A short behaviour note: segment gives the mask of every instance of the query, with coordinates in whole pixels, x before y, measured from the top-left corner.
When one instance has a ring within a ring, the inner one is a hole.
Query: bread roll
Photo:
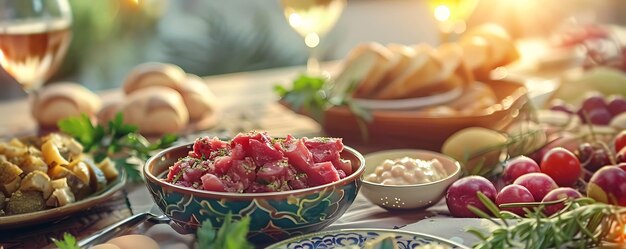
[[[102,107],[97,114],[97,119],[99,124],[105,125],[116,116],[118,112],[120,112],[123,101],[121,100],[113,100],[115,101],[111,101],[105,102],[102,106]]]
[[[189,118],[192,120],[198,120],[209,115],[213,115],[216,110],[215,109],[216,103],[214,94],[211,91],[206,83],[199,77],[195,75],[189,74],[181,89],[181,93],[186,107],[189,113]]]
[[[387,85],[379,92],[375,96],[376,99],[397,99],[407,97],[407,93],[411,93],[422,92],[421,89],[427,88],[443,80],[445,76],[443,69],[443,63],[432,48],[426,45],[422,45],[415,48],[416,52],[409,65],[404,72]],[[424,91],[422,96],[430,95],[431,93]]]
[[[395,63],[393,54],[385,47],[377,43],[364,43],[353,49],[347,58],[347,63],[349,64],[366,56],[374,56],[374,64],[366,70],[366,73],[361,77],[354,93],[354,96],[361,97],[369,96],[380,82],[387,72]]]
[[[485,39],[487,47],[487,53],[485,56],[486,59],[483,64],[478,70],[484,71],[489,71],[497,67],[506,65],[519,58],[519,54],[512,39],[506,30],[502,27],[496,24],[488,23],[476,27],[470,30],[463,35],[460,40],[461,43],[471,43],[471,40],[477,37],[481,37]]]
[[[153,86],[134,91],[129,95],[120,108],[126,121],[131,124],[137,125],[140,131],[145,134],[154,134],[175,133],[187,126],[189,119],[189,115],[184,103],[183,99],[179,93],[171,88],[160,86]]]
[[[396,56],[395,63],[385,75],[382,80],[382,81],[373,92],[379,92],[386,84],[391,82],[402,75],[407,69],[411,64],[411,62],[416,54],[414,47],[397,44],[392,43],[387,45],[387,48]]]
[[[99,96],[98,96],[86,88],[76,83],[65,82],[63,83],[51,84],[42,89],[33,101],[32,114],[41,127],[49,127],[56,126],[57,122],[62,119],[73,116],[78,116],[83,113],[91,117],[100,109],[101,103]]]
[[[139,89],[152,86],[164,86],[176,90],[180,92],[183,83],[187,77],[186,73],[179,67],[175,65],[169,64],[151,62],[138,65],[127,76],[123,85],[124,93],[129,94]]]
[[[474,36],[476,37],[472,37],[465,39],[459,43],[463,49],[464,53],[463,59],[468,68],[473,71],[478,69],[482,67],[486,63],[488,54],[488,47],[487,40],[483,37]]]

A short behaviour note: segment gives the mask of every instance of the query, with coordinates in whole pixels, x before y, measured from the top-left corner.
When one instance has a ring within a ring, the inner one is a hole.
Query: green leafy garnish
[[[347,106],[350,111],[356,116],[358,125],[364,139],[367,140],[367,123],[371,122],[373,117],[370,111],[361,107],[353,101],[351,94],[354,90],[356,86],[356,81],[350,84],[346,84],[345,88],[333,87],[335,84],[321,77],[308,76],[303,74],[299,76],[294,80],[292,88],[288,89],[280,85],[275,85],[274,90],[289,107],[296,112],[308,114],[312,118],[320,123],[324,123],[324,112],[331,107],[340,105]]]
[[[561,200],[539,203],[525,203],[503,204],[501,208],[525,208],[527,219],[506,211],[499,211],[498,207],[482,193],[478,193],[480,200],[498,220],[493,218],[486,213],[472,206],[470,208],[476,215],[494,222],[498,227],[488,234],[476,229],[470,229],[469,232],[482,240],[473,248],[587,248],[601,246],[604,242],[623,243],[625,239],[623,235],[626,222],[626,208],[596,202],[589,198],[581,198],[574,200]],[[564,202],[565,206],[560,212],[548,217],[542,212],[545,206]]]
[[[212,225],[211,221],[204,221],[197,232],[197,248],[204,249],[251,249],[255,248],[254,245],[247,241],[246,237],[248,233],[251,220],[249,216],[245,216],[240,221],[232,221],[232,214],[228,213],[224,219],[223,225],[217,231]]]
[[[65,234],[64,232],[63,239],[61,240],[59,240],[52,238],[52,240],[56,247],[58,247],[60,249],[80,249],[74,236],[66,232]]]
[[[127,174],[130,181],[136,182],[143,181],[138,167],[150,157],[152,151],[167,148],[179,138],[175,135],[169,134],[165,135],[153,143],[150,143],[146,138],[139,134],[136,126],[124,123],[122,114],[118,113],[115,118],[110,121],[106,127],[99,124],[94,126],[88,116],[84,114],[78,117],[70,117],[59,121],[58,126],[61,131],[73,137],[83,145],[85,153],[91,154],[97,163],[108,157],[112,158],[116,165],[121,166]]]
[[[274,88],[275,92],[282,98],[282,100],[289,104],[291,109],[298,111],[302,111],[310,114],[312,118],[318,121],[323,121],[323,112],[327,109],[331,107],[331,105],[327,98],[326,92],[324,90],[324,86],[326,81],[324,78],[301,75],[294,80],[292,88],[289,90],[283,86],[277,84]]]

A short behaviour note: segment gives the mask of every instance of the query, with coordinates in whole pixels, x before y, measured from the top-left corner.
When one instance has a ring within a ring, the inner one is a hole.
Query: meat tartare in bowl
[[[356,197],[361,185],[361,177],[365,168],[365,161],[362,155],[352,148],[343,145],[341,139],[333,138],[295,138],[291,136],[284,138],[272,138],[261,132],[252,132],[244,134],[240,134],[228,141],[223,141],[216,138],[199,138],[193,143],[169,148],[157,154],[148,160],[143,170],[147,186],[156,204],[175,224],[189,232],[193,232],[203,221],[210,221],[214,227],[219,227],[227,214],[232,213],[235,219],[247,216],[251,217],[249,238],[253,241],[262,243],[281,240],[293,236],[318,231],[338,219],[348,208]]]

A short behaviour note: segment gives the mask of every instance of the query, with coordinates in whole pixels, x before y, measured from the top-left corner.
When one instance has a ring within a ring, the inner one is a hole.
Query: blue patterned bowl
[[[192,144],[187,144],[166,149],[149,159],[145,165],[143,171],[148,189],[152,195],[153,199],[163,213],[169,217],[178,228],[184,232],[194,232],[198,225],[207,220],[211,222],[214,227],[220,227],[225,216],[230,212],[235,220],[245,216],[251,216],[249,239],[256,243],[269,243],[281,240],[286,238],[318,231],[329,225],[342,216],[355,199],[361,185],[360,179],[365,167],[364,157],[354,149],[346,147],[340,156],[344,159],[352,161],[354,173],[337,182],[305,189],[270,193],[238,193],[216,192],[187,188],[171,184],[163,180],[168,168],[180,158],[186,156],[191,149]]]
[[[340,247],[357,246],[361,249],[365,241],[374,239],[391,233],[395,240],[397,248],[402,249],[412,249],[421,246],[437,244],[442,246],[442,248],[463,249],[470,248],[463,245],[441,238],[430,235],[399,230],[383,229],[345,229],[341,230],[326,231],[309,234],[289,239],[266,247],[266,249],[327,249]]]

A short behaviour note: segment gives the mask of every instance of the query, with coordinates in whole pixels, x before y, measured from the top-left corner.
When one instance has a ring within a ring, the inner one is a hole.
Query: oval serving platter
[[[28,213],[4,216],[0,216],[0,231],[33,225],[55,220],[66,217],[72,214],[85,210],[105,201],[112,197],[114,193],[121,189],[125,184],[127,179],[126,174],[122,169],[118,167],[119,175],[116,179],[107,185],[106,188],[83,199],[73,203],[64,206]]]
[[[468,249],[469,247],[441,238],[427,234],[417,233],[399,230],[385,229],[344,229],[338,230],[325,231],[303,235],[282,241],[266,247],[266,249],[325,249],[345,247],[354,245],[362,247],[365,241],[377,238],[389,234],[394,235],[397,247],[401,249],[412,249],[420,246],[437,244],[441,245],[445,248]]]

